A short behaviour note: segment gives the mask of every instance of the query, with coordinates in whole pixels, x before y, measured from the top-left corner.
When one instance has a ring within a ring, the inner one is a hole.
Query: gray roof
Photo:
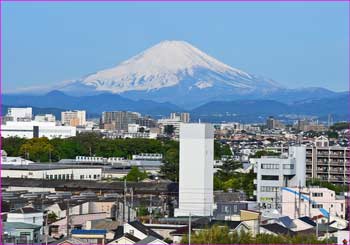
[[[293,228],[295,226],[292,219],[288,216],[284,216],[277,219],[287,228]]]
[[[42,213],[42,211],[37,210],[32,207],[22,207],[24,208],[20,208],[9,213],[24,213],[22,214],[29,213]]]
[[[40,164],[18,165],[7,164],[3,164],[1,167],[5,170],[26,170],[37,171],[46,170],[65,169],[82,169],[90,168],[99,169],[103,168],[101,166],[97,167],[98,166],[94,166],[70,165],[64,165],[60,164],[60,165],[53,163],[42,163]]]
[[[135,243],[136,244],[148,244],[158,239],[158,238],[151,236],[147,236],[147,237]]]
[[[36,230],[41,228],[41,226],[37,225],[31,224],[20,222],[3,222],[3,226],[4,230],[17,229],[32,229]]]

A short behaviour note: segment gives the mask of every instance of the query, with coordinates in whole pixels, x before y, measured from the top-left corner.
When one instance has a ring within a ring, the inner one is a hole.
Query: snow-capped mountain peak
[[[99,91],[117,93],[132,99],[147,99],[150,97],[154,100],[162,102],[170,101],[178,105],[180,99],[182,103],[201,103],[202,99],[210,100],[224,97],[228,99],[233,95],[245,95],[253,93],[257,93],[264,94],[281,88],[281,86],[272,80],[267,79],[253,75],[227,65],[212,57],[190,44],[184,41],[163,41],[114,67],[94,73],[63,86],[59,89],[69,94],[88,94],[95,93]]]
[[[89,86],[93,86],[98,90],[104,90],[119,93],[127,91],[140,90],[148,90],[159,89],[176,85],[186,76],[194,76],[197,70],[208,70],[220,74],[226,74],[246,80],[252,79],[251,75],[227,65],[206,54],[185,41],[164,41],[135,56],[115,67],[97,72],[84,78],[81,82],[85,85]],[[252,85],[228,82],[229,85],[249,88]],[[205,84],[211,84],[216,81],[211,78],[205,81]],[[203,89],[203,86],[198,87]]]

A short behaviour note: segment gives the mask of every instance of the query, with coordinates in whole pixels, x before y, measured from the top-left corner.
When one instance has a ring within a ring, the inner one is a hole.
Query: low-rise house
[[[105,230],[90,230],[78,229],[74,229],[76,230],[72,230],[71,233],[72,238],[77,238],[85,242],[85,244],[102,244],[102,245],[106,244],[106,235],[107,231]]]
[[[58,240],[52,242],[51,244],[64,245],[68,245],[72,244],[70,245],[82,244],[86,244],[86,242],[80,239],[76,238],[71,238],[73,237],[69,238],[65,237],[63,238],[62,238]]]
[[[316,222],[315,222],[310,218],[306,216],[305,216],[293,220],[294,227],[291,229],[294,231],[299,231],[311,229],[314,227],[316,227]]]
[[[107,244],[135,244],[135,243],[140,241],[140,239],[128,233],[126,233],[122,234],[116,235],[114,239]]]
[[[135,243],[136,244],[152,244],[156,245],[159,244],[157,245],[164,244],[169,244],[160,239],[152,236],[149,236]]]
[[[137,221],[133,221],[131,222],[125,223],[123,227],[124,230],[123,231],[124,233],[128,233],[140,239],[140,240],[144,239],[149,236],[152,236],[157,238],[161,240],[165,239],[160,235],[151,229],[141,223],[142,222]]]
[[[31,224],[35,225],[42,226],[44,221],[43,214],[44,213],[31,207],[24,207],[16,210],[12,211],[7,214],[7,222],[17,222]]]
[[[41,226],[39,225],[31,224],[20,222],[3,222],[3,229],[2,231],[3,235],[2,240],[2,244],[7,244],[11,243],[16,244],[27,244],[40,243]]]
[[[344,219],[346,211],[346,201],[344,197],[336,196],[335,192],[326,188],[314,187],[307,188],[287,188],[282,188],[282,200],[281,209],[282,215],[289,216],[293,218],[297,218],[299,216],[304,216],[313,217],[318,215],[322,215],[328,218],[328,214],[330,211],[330,221],[332,221],[338,217]],[[294,210],[300,210],[297,212]],[[299,193],[300,195],[300,201],[299,198]]]
[[[85,229],[86,221],[105,219],[109,217],[109,215],[105,213],[96,213],[98,214],[93,214],[75,215],[69,216],[69,220],[70,228],[73,229]],[[67,219],[65,218],[50,224],[49,227],[49,232],[50,236],[55,237],[61,237],[62,235],[67,236]]]

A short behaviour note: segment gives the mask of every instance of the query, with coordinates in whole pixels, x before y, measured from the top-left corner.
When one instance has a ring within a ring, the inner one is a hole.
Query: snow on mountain
[[[186,88],[190,90],[195,87],[199,89],[204,89],[219,86],[223,86],[229,89],[248,91],[254,90],[258,87],[272,88],[280,87],[276,82],[267,80],[260,79],[245,72],[231,67],[206,54],[188,43],[183,41],[163,41],[113,68],[103,70],[87,76],[82,79],[63,88],[62,90],[68,92],[71,88],[88,87],[93,88],[98,91],[106,91],[114,93],[121,93],[129,91],[146,91],[157,90],[178,85],[185,80],[193,80],[193,83]]]

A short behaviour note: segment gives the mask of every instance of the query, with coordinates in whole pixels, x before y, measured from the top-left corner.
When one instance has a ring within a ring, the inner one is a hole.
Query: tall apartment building
[[[189,123],[190,121],[190,113],[185,112],[181,113],[176,113],[174,112],[170,114],[170,119],[179,121],[185,123]]]
[[[160,119],[158,120],[158,124],[160,124],[162,126],[163,130],[162,130],[164,134],[164,130],[165,126],[167,126],[172,125],[174,128],[174,134],[177,139],[179,135],[180,124],[183,123],[189,123],[190,119],[190,114],[188,113],[179,113],[181,114],[175,113],[171,113],[169,118]]]
[[[175,217],[192,215],[195,216],[213,216],[213,204],[214,200],[213,195],[213,174],[214,152],[214,129],[212,125],[208,124],[188,124],[182,123],[180,127],[180,152],[179,175],[179,208],[175,210]]]
[[[63,125],[72,126],[78,126],[85,125],[86,123],[86,111],[82,110],[75,110],[73,111],[67,111],[61,112],[61,121]]]
[[[349,179],[350,169],[350,149],[346,147],[334,146],[330,146],[327,138],[323,136],[319,136],[315,141],[313,145],[307,147],[306,152],[306,175],[307,179],[318,179],[329,182],[334,184],[347,185],[350,183]]]
[[[136,119],[136,124],[139,124],[137,125],[149,128],[153,128],[157,126],[157,121],[150,117],[141,117]]]
[[[31,120],[33,115],[32,114],[32,109],[31,107],[28,107],[24,108],[8,108],[8,111],[6,116],[8,119],[8,121],[29,121]]]
[[[34,121],[41,122],[55,122],[56,120],[56,119],[55,115],[51,114],[43,114],[41,115],[36,115]]]
[[[128,124],[136,124],[137,119],[141,117],[140,113],[135,112],[121,111],[114,111],[110,112],[103,112],[102,114],[101,123],[103,128],[109,130],[120,130],[127,131],[128,129]]]
[[[180,121],[184,123],[189,123],[190,121],[190,113],[180,113]]]
[[[268,129],[283,129],[285,127],[280,121],[276,119],[271,116],[266,120],[266,125]]]
[[[250,161],[254,168],[254,172],[258,175],[254,182],[256,185],[256,191],[257,201],[260,206],[268,209],[273,208],[277,209],[280,208],[281,196],[281,187],[296,187],[298,186],[305,187],[305,165],[306,146],[293,146],[289,148],[289,154],[281,154],[281,156],[264,156],[260,158],[251,158]]]

